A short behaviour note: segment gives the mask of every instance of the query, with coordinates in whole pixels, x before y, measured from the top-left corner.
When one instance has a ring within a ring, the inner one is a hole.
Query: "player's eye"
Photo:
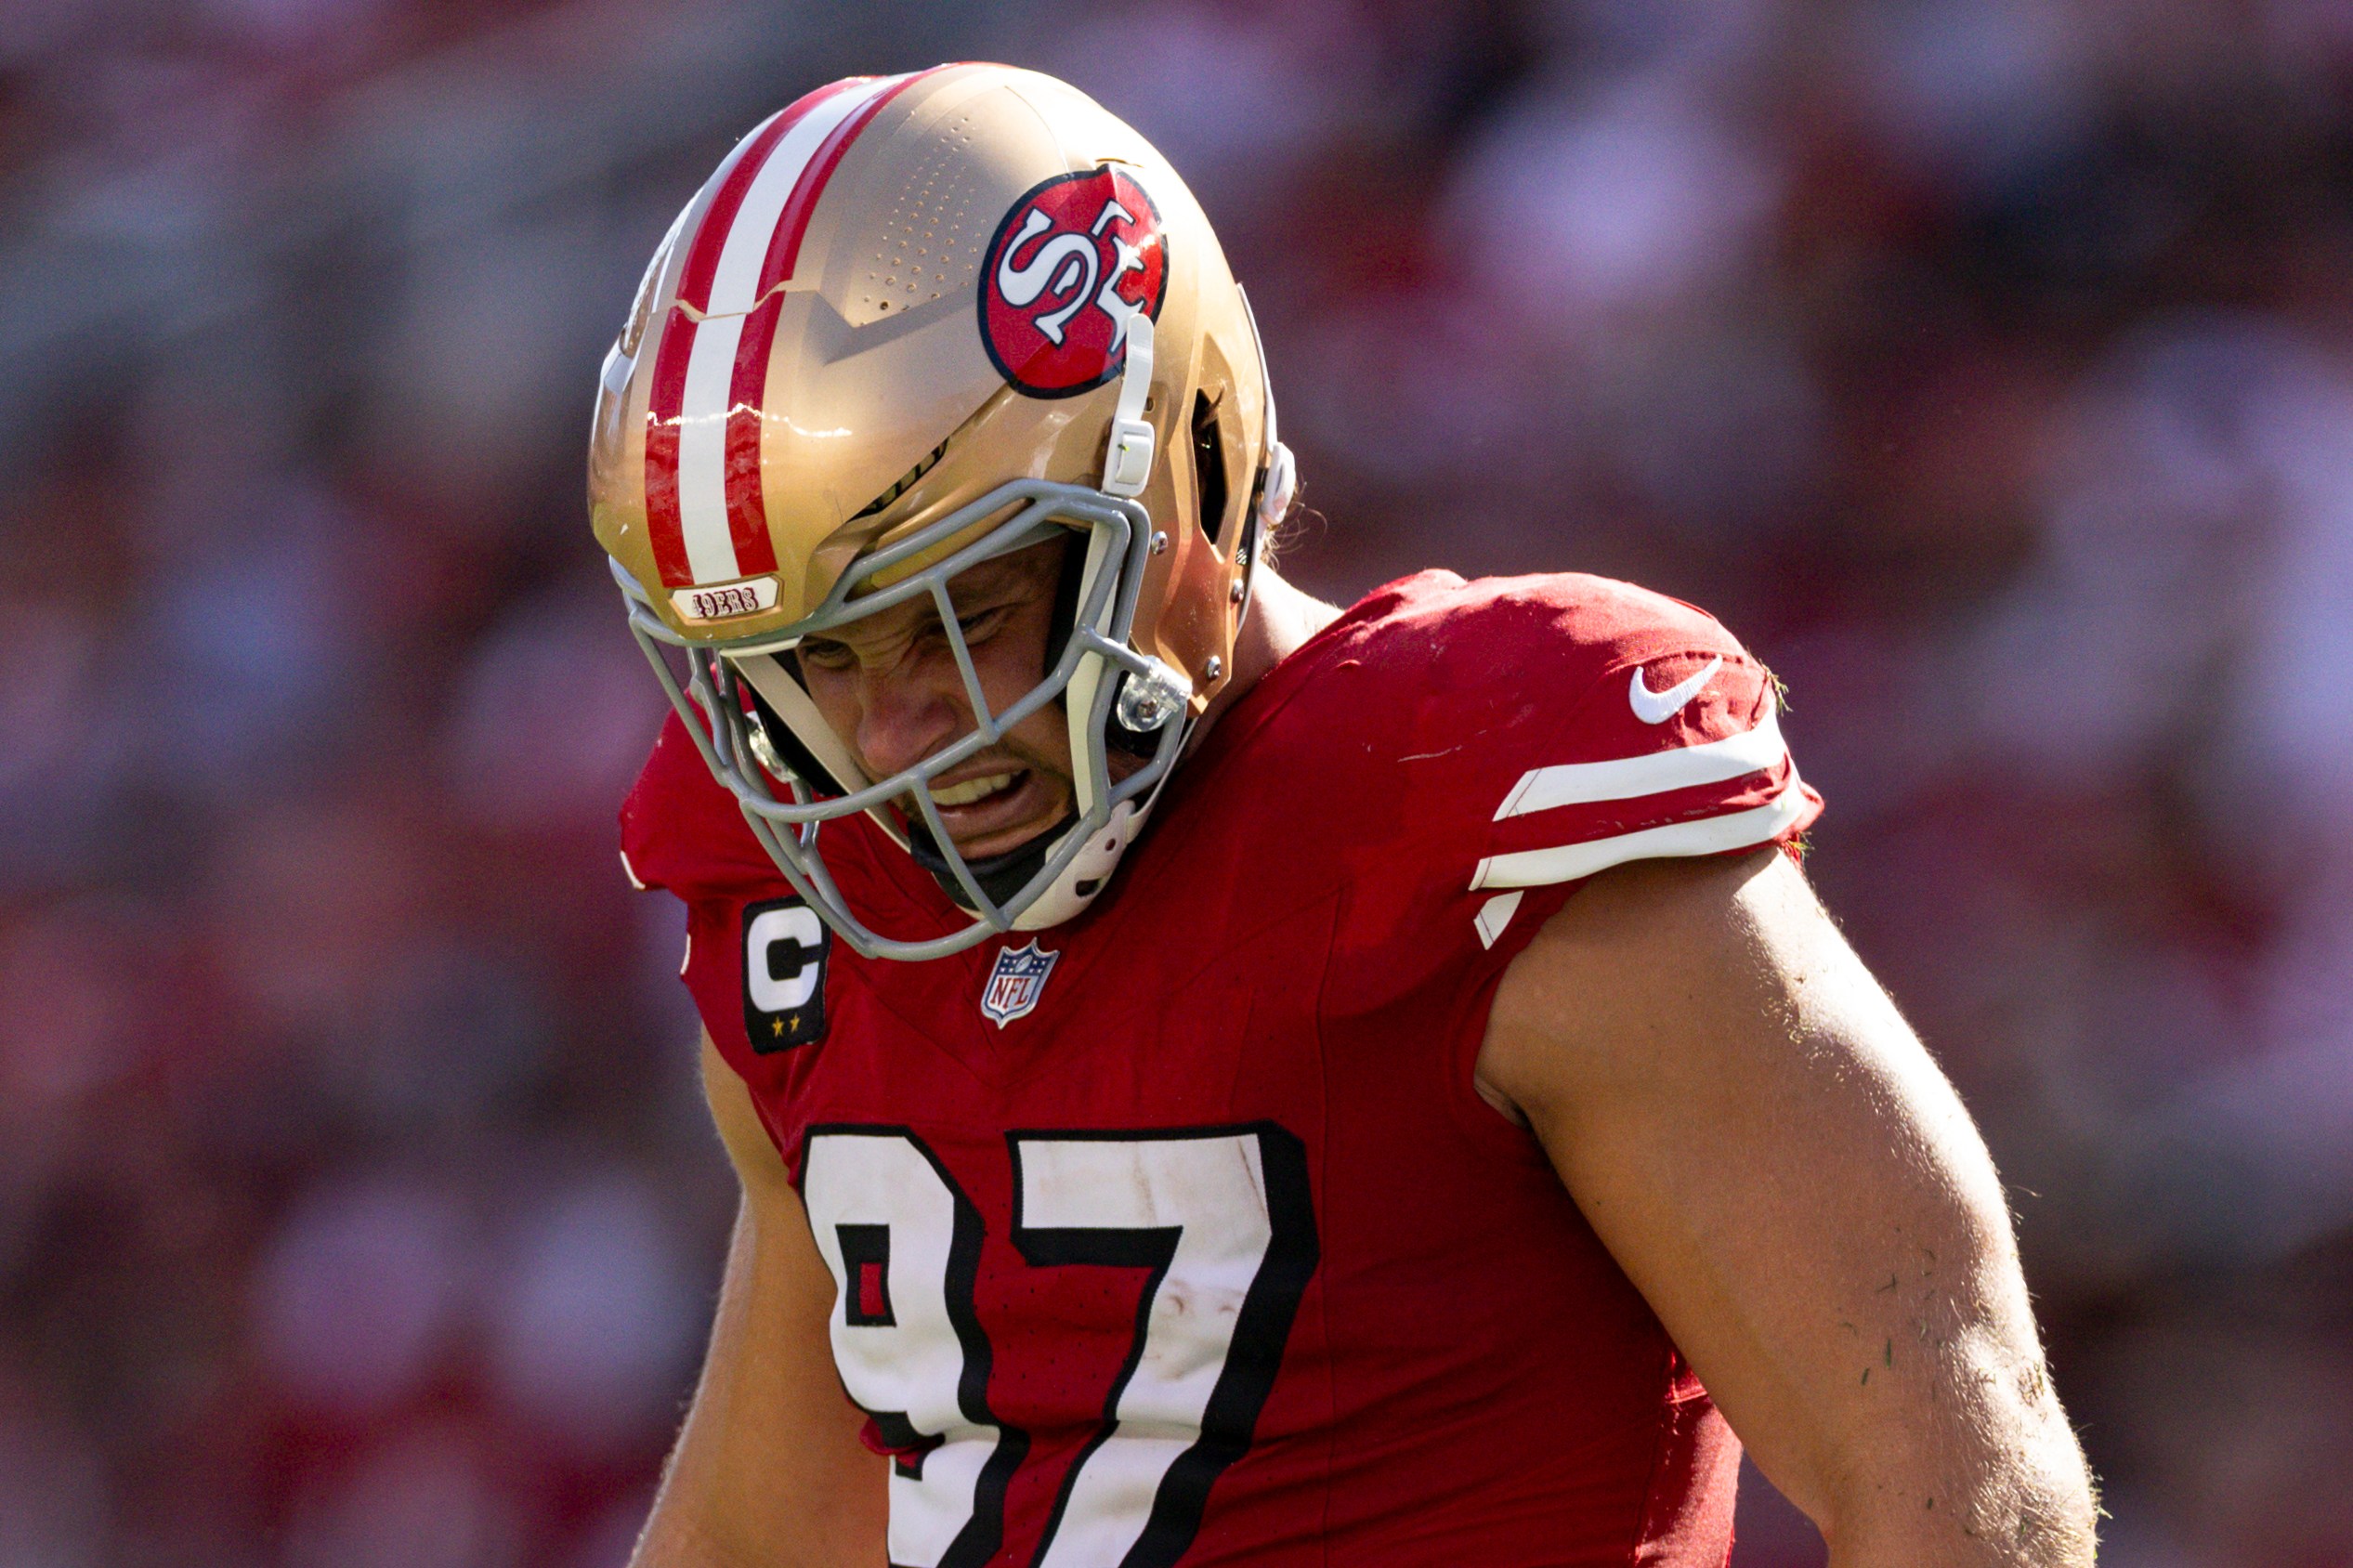
[[[856,662],[856,655],[846,645],[815,638],[804,638],[796,649],[801,663],[805,667],[835,672],[850,669]]]
[[[983,641],[1002,628],[1011,611],[1011,606],[998,606],[960,617],[958,622],[961,634],[968,645]]]

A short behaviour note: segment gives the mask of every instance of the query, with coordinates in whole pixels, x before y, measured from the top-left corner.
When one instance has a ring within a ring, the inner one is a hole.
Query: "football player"
[[[1741,1444],[1822,1529],[1840,1567],[2089,1562],[2089,1483],[2043,1365],[1997,1179],[1955,1095],[1809,893],[1793,849],[1821,806],[1785,751],[1769,673],[1706,614],[1638,588],[1575,575],[1474,582],[1430,571],[1337,610],[1284,583],[1265,559],[1294,488],[1256,324],[1194,197],[1150,145],[1075,89],[1037,73],[971,64],[823,86],[760,124],[722,163],[662,242],[605,371],[591,457],[592,513],[636,632],[676,708],[622,814],[630,874],[686,900],[708,1099],[744,1189],[706,1366],[638,1555],[653,1564],[1175,1565],[1721,1564]]]

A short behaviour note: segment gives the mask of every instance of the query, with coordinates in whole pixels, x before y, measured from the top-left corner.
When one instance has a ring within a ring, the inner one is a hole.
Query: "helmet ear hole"
[[[1205,392],[1196,392],[1192,417],[1192,448],[1200,527],[1211,545],[1219,543],[1229,495],[1224,446],[1216,408]]]

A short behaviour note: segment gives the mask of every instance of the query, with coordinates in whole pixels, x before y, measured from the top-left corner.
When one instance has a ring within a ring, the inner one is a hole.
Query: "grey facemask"
[[[736,641],[688,641],[663,624],[632,577],[615,565],[634,634],[714,777],[735,796],[752,831],[791,885],[849,946],[865,956],[920,960],[962,950],[1004,931],[1044,929],[1079,914],[1101,890],[1165,783],[1191,728],[1191,683],[1181,671],[1128,646],[1152,536],[1141,504],[1092,487],[1023,478],[1004,485],[903,540],[857,560],[812,613],[781,631]],[[975,720],[974,730],[918,763],[884,778],[869,779],[778,656],[807,635],[826,633],[922,596],[933,602]],[[1075,812],[1042,843],[976,866],[958,851],[942,820],[929,785],[1054,702],[1065,705],[1072,746]],[[1078,573],[1067,633],[1039,683],[1000,713],[987,703],[951,598],[950,580],[968,568],[1077,529],[1082,536],[1064,571]],[[825,824],[865,812],[902,846],[915,850],[894,805],[922,830],[922,856],[973,921],[945,935],[909,939],[875,932],[841,894],[821,843]],[[876,587],[909,561],[1009,511],[1002,522],[938,560]],[[782,723],[795,745],[778,747],[760,711]],[[1115,782],[1110,764],[1115,748],[1138,764]],[[684,649],[687,673],[682,682],[662,647]]]

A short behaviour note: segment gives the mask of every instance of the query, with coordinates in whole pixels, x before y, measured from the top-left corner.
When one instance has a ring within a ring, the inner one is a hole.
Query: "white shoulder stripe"
[[[1553,765],[1527,771],[1506,797],[1495,815],[1496,821],[1564,805],[1638,797],[1732,778],[1778,766],[1787,753],[1771,705],[1760,722],[1749,730],[1717,741],[1617,760]]]
[[[1471,889],[1538,887],[1575,880],[1637,859],[1705,856],[1728,852],[1765,843],[1779,836],[1802,815],[1807,805],[1802,783],[1794,772],[1778,796],[1767,804],[1732,814],[1646,829],[1592,841],[1487,857],[1479,862]]]
[[[1515,890],[1508,893],[1497,895],[1485,901],[1474,918],[1474,927],[1484,947],[1492,948],[1510,923],[1524,896],[1523,891]]]

